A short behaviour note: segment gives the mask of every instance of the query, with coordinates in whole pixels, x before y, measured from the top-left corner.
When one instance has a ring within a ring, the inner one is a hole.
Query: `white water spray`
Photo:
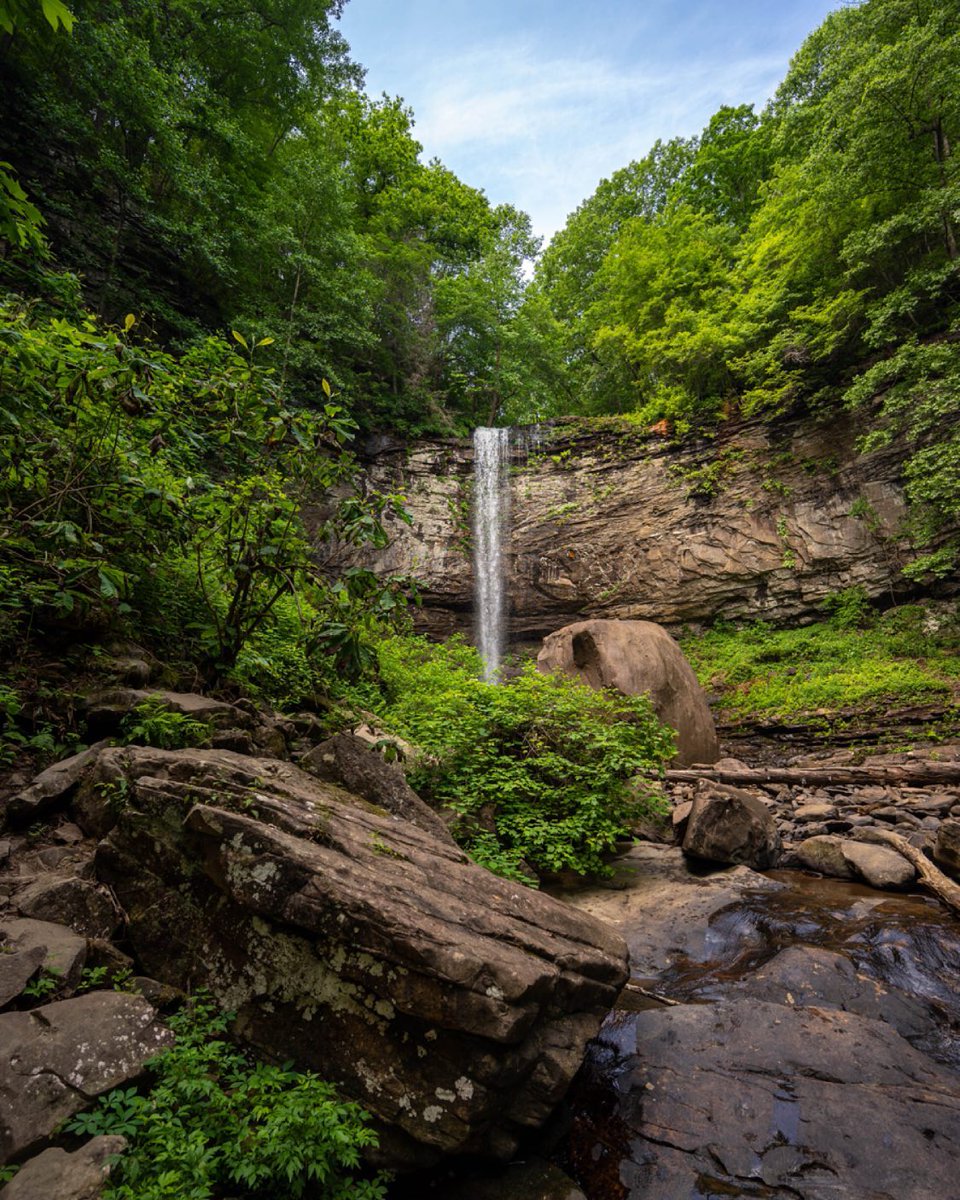
[[[505,428],[477,428],[473,435],[474,465],[473,527],[477,641],[484,667],[484,678],[489,682],[495,682],[504,651],[506,604],[503,553],[503,543],[509,515],[509,494],[507,470],[509,464],[510,430]]]

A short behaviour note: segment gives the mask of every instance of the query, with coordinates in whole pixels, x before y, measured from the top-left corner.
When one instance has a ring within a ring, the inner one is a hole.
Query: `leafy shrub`
[[[122,719],[121,726],[123,744],[135,743],[163,749],[177,749],[203,745],[209,742],[211,731],[210,725],[170,709],[160,697],[148,699],[139,704]]]
[[[840,629],[848,629],[864,627],[870,623],[873,615],[869,599],[865,589],[859,585],[828,595],[823,602],[823,609],[828,614],[831,624]]]
[[[301,515],[307,497],[325,513],[312,534],[350,544],[384,540],[383,514],[406,517],[400,497],[358,490],[356,461],[347,447],[357,427],[324,387],[324,400],[307,408],[293,408],[270,367],[259,364],[271,338],[252,344],[235,334],[241,348],[210,337],[177,356],[134,341],[137,320],[129,314],[122,329],[107,329],[91,317],[43,319],[35,305],[10,294],[0,298],[0,370],[5,396],[0,415],[0,647],[53,628],[97,633],[127,622],[200,662],[207,676],[228,676],[251,639],[267,637],[281,600],[331,590],[316,574],[313,549]]]
[[[216,1196],[270,1196],[272,1200],[297,1200],[307,1194],[319,1200],[384,1200],[386,1179],[382,1174],[370,1180],[355,1177],[362,1149],[377,1145],[376,1134],[368,1127],[368,1116],[358,1105],[338,1100],[334,1087],[311,1074],[271,1065],[253,1064],[224,1039],[228,1019],[202,998],[170,1020],[177,1043],[150,1063],[157,1082],[145,1096],[135,1088],[118,1088],[102,1097],[95,1108],[71,1118],[64,1129],[84,1137],[120,1133],[130,1146],[114,1167],[103,1200],[209,1200]]]
[[[515,678],[501,685],[486,684],[477,652],[456,639],[438,648],[416,638],[395,637],[382,643],[378,662],[387,700],[380,713],[388,726],[428,752],[410,780],[431,802],[449,805],[460,814],[458,837],[476,859],[499,873],[522,879],[524,863],[540,872],[603,873],[604,857],[637,819],[659,805],[652,789],[631,790],[627,783],[641,770],[659,766],[674,753],[673,734],[658,722],[648,699],[596,691],[569,677],[541,675],[531,663]]]

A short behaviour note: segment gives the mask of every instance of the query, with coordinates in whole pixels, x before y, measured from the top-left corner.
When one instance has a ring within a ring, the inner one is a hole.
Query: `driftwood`
[[[737,786],[760,786],[772,784],[808,786],[814,785],[897,786],[960,785],[960,761],[939,762],[927,760],[900,764],[865,766],[833,766],[782,768],[776,767],[762,768],[719,769],[708,767],[668,770],[664,774],[665,781],[671,783],[695,783],[701,779]]]
[[[628,981],[624,986],[624,990],[633,992],[666,1006],[681,1006],[682,1002],[668,997],[662,994],[647,989],[633,981]]]
[[[924,853],[901,836],[884,830],[872,829],[861,831],[861,840],[886,845],[895,850],[911,863],[917,871],[919,881],[955,912],[960,913],[960,886],[938,869]]]

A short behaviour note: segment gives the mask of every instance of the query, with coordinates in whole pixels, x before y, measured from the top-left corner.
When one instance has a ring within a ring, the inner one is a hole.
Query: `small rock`
[[[22,915],[67,926],[83,936],[94,938],[110,938],[119,926],[121,917],[113,900],[107,891],[90,882],[73,877],[37,881],[15,895],[14,902]]]
[[[66,858],[70,857],[70,851],[68,847],[62,846],[51,846],[40,850],[37,856],[40,863],[45,867],[51,870],[55,868]]]
[[[350,734],[341,733],[318,745],[301,759],[299,765],[322,780],[336,784],[420,828],[452,846],[456,844],[442,818],[413,791],[399,766],[386,761],[362,739]]]
[[[52,832],[52,837],[54,841],[69,845],[73,845],[84,841],[84,835],[81,829],[75,824],[71,822],[64,822],[56,827]]]
[[[834,804],[820,802],[802,804],[794,810],[793,816],[798,821],[804,822],[817,821],[824,821],[835,818],[837,814],[837,808]]]
[[[671,822],[675,837],[678,843],[683,841],[685,834],[689,817],[693,807],[693,801],[684,801],[674,807],[671,816]]]
[[[24,1164],[10,1183],[0,1191],[0,1200],[98,1200],[116,1157],[122,1154],[128,1144],[123,1136],[98,1136],[73,1153],[69,1153],[59,1148],[47,1149]]]
[[[916,878],[915,868],[905,858],[892,848],[848,840],[841,843],[843,858],[851,869],[871,886],[880,889],[903,889],[913,884]]]
[[[925,813],[942,816],[949,812],[950,810],[957,801],[956,797],[944,794],[939,794],[929,797],[918,803],[915,807]]]
[[[960,821],[952,818],[943,821],[937,833],[933,851],[934,861],[950,874],[960,876]]]
[[[42,966],[60,976],[65,987],[72,988],[78,983],[86,959],[87,941],[65,926],[45,921],[27,919],[5,918],[0,925],[0,938],[3,942],[3,951],[0,955],[0,1005],[4,1005],[17,996],[37,969]]]
[[[808,838],[799,844],[796,851],[799,861],[808,869],[834,878],[845,879],[852,879],[852,872],[844,856],[842,846],[844,839],[834,835],[822,835]]]
[[[5,807],[5,817],[8,822],[18,824],[31,824],[67,797],[79,783],[96,759],[105,743],[98,743],[80,753],[51,766],[38,774],[27,788],[8,798]]]

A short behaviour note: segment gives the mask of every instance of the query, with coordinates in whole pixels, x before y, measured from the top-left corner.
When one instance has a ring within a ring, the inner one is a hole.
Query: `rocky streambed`
[[[98,1194],[115,1144],[58,1145],[57,1126],[111,1087],[139,1078],[145,1061],[169,1040],[163,1010],[185,992],[203,985],[238,1014],[237,1032],[262,1053],[322,1070],[375,1113],[384,1162],[400,1169],[394,1200],[663,1200],[737,1196],[801,1200],[960,1200],[960,920],[919,889],[909,862],[876,839],[894,830],[919,852],[937,853],[947,868],[960,811],[960,751],[954,747],[859,760],[836,755],[757,770],[734,760],[668,776],[677,832],[691,851],[692,805],[744,815],[751,860],[779,857],[778,870],[705,862],[665,839],[639,841],[617,861],[609,881],[549,896],[498,879],[465,860],[441,821],[371,749],[350,736],[320,742],[309,722],[274,722],[219,704],[211,749],[170,751],[100,745],[6,796],[7,834],[0,842],[0,1150],[8,1161],[25,1163],[11,1197],[85,1200]],[[137,696],[115,696],[92,709],[109,735],[111,719]],[[129,990],[84,992],[84,980],[121,973]],[[700,851],[719,844],[718,826],[699,822]],[[168,705],[195,706],[201,698],[166,696]],[[888,854],[883,871],[865,850]]]
[[[934,781],[958,760],[954,746],[874,758],[860,765],[847,754],[795,761],[781,776],[794,772],[795,782],[754,783],[748,790],[773,818],[789,868],[759,873],[747,867],[699,863],[669,845],[638,844],[618,862],[611,881],[568,897],[572,903],[613,924],[627,938],[633,978],[594,1043],[567,1100],[567,1123],[556,1155],[589,1200],[684,1200],[734,1196],[800,1200],[953,1200],[960,1195],[960,921],[942,903],[917,891],[913,872],[887,873],[857,852],[874,846],[857,838],[893,829],[926,851],[951,844],[951,825],[960,811],[960,789]],[[678,810],[713,784],[701,779],[671,785]],[[728,759],[708,773],[749,784],[750,768]],[[929,782],[900,785],[898,777],[924,778]],[[871,773],[887,783],[865,783]]]

